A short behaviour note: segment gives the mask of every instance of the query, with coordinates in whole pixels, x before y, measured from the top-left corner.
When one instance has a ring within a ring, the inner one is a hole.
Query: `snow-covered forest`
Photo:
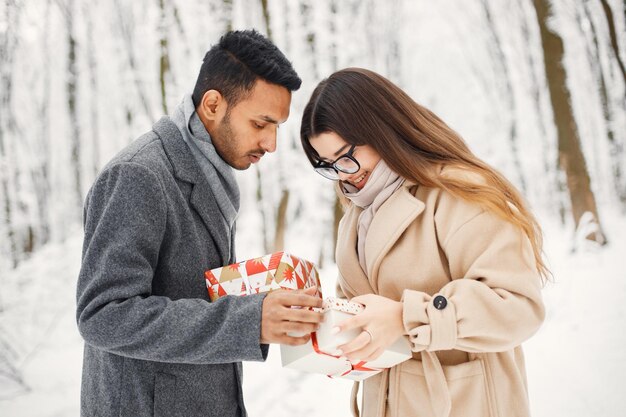
[[[334,231],[339,214],[333,186],[312,171],[299,145],[299,118],[314,85],[335,70],[352,65],[377,70],[407,91],[415,100],[431,109],[463,136],[475,153],[504,173],[520,189],[547,230],[546,251],[557,282],[566,282],[567,293],[548,288],[547,302],[557,300],[565,311],[574,310],[574,299],[584,304],[583,285],[599,277],[619,286],[611,297],[626,296],[626,266],[618,249],[626,250],[623,235],[626,218],[626,6],[623,0],[188,0],[0,0],[0,411],[7,405],[11,416],[44,415],[42,410],[28,411],[38,378],[60,381],[67,368],[73,371],[57,408],[45,415],[75,416],[82,344],[73,326],[73,298],[79,261],[83,199],[100,168],[120,149],[147,130],[161,115],[169,113],[193,87],[205,52],[228,29],[255,28],[270,37],[290,59],[303,80],[303,87],[293,95],[290,119],[279,129],[278,150],[247,171],[238,174],[243,199],[238,223],[237,252],[240,260],[284,248],[318,263],[331,282],[333,278]],[[578,324],[557,314],[552,326],[565,332]],[[56,350],[44,350],[49,334],[65,334]],[[250,392],[263,384],[261,368],[254,368]],[[616,327],[622,324],[626,310],[608,310]],[[540,415],[577,415],[571,411],[561,414],[547,406]],[[257,414],[269,404],[251,398]],[[557,346],[535,347],[536,357]],[[625,355],[609,357],[622,361],[620,369],[626,373]],[[296,398],[287,409],[297,413]],[[294,390],[283,381],[277,389]],[[36,362],[39,375],[27,369]],[[289,385],[299,379],[289,373]],[[64,351],[60,359],[50,353]],[[532,389],[533,363],[529,364]],[[71,365],[59,366],[59,359]]]

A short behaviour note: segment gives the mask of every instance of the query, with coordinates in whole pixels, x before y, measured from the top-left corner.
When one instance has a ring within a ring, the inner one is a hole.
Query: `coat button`
[[[447,299],[443,296],[439,295],[434,298],[433,303],[436,309],[441,310],[443,310],[447,305]]]

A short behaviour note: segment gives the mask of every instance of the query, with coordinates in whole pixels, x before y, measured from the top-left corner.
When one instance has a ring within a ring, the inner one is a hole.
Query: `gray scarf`
[[[197,161],[208,182],[217,202],[219,208],[228,227],[231,232],[239,209],[240,199],[240,193],[235,177],[233,168],[220,157],[212,143],[211,138],[196,112],[191,95],[187,94],[176,108],[171,118],[177,126],[189,148]]]
[[[371,173],[369,178],[364,188],[360,190],[352,185],[346,183],[342,183],[342,190],[345,196],[351,200],[356,205],[364,209],[359,216],[357,232],[357,252],[360,265],[366,275],[368,274],[366,264],[365,253],[364,249],[366,236],[370,225],[376,212],[382,205],[403,183],[404,179],[390,169],[385,162],[381,159]]]

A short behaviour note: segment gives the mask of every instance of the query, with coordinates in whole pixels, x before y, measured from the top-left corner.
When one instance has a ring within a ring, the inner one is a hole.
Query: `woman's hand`
[[[365,305],[364,311],[344,321],[332,330],[336,333],[356,328],[363,328],[363,332],[351,341],[339,346],[337,354],[347,357],[351,362],[366,361],[372,361],[379,357],[387,347],[391,345],[401,336],[405,333],[402,315],[402,303],[378,295],[369,294],[355,297],[350,300]]]

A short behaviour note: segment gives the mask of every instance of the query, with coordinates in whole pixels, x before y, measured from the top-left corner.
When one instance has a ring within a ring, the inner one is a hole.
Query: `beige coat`
[[[349,207],[340,224],[337,250],[338,284],[347,298],[372,293],[403,302],[403,321],[414,351],[414,358],[364,381],[362,417],[497,417],[528,417],[529,413],[524,357],[520,344],[536,332],[544,318],[540,281],[529,240],[516,227],[476,205],[455,197],[439,189],[419,187],[406,181],[378,210],[369,228],[365,248],[368,277],[362,271],[356,254],[357,222],[361,209],[353,205]],[[445,296],[445,308],[439,297],[439,309],[435,307],[435,296]]]

